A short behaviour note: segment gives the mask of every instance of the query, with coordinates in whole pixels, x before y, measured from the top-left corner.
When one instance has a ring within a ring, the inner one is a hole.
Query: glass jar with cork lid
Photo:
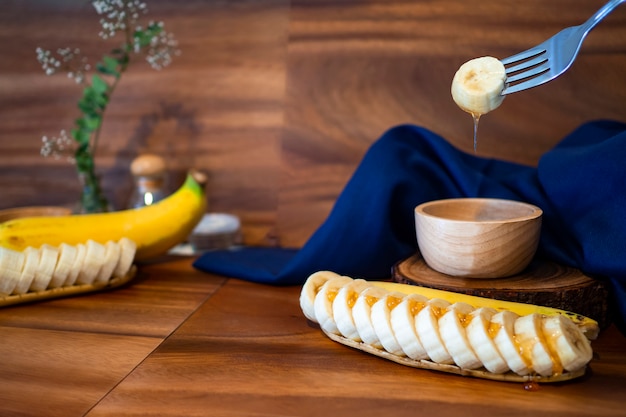
[[[128,204],[128,208],[137,208],[151,205],[161,200],[167,196],[166,185],[166,165],[164,159],[158,155],[150,154],[143,154],[134,159],[131,164],[130,170],[134,180],[134,189]]]

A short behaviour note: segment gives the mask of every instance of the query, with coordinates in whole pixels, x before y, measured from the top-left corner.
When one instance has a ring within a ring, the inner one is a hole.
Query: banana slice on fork
[[[497,59],[493,57],[480,57],[468,61],[462,65],[455,74],[451,88],[452,97],[456,104],[463,110],[471,114],[476,118],[498,108],[502,103],[505,97],[501,94],[505,87],[506,77],[505,66]]]

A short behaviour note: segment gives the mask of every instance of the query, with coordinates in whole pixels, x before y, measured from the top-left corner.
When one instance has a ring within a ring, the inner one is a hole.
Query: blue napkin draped
[[[411,125],[402,125],[389,129],[371,146],[337,200],[329,216],[301,249],[281,248],[247,247],[207,252],[194,261],[194,267],[203,271],[272,285],[301,285],[312,272],[327,270],[354,277],[369,279],[384,279],[390,276],[391,267],[399,261],[412,255],[417,249],[414,227],[414,209],[419,203],[437,199],[467,197],[502,198],[523,201],[539,206],[544,212],[541,241],[537,255],[581,270],[588,275],[608,280],[611,285],[618,326],[623,330],[626,322],[626,124],[613,121],[594,121],[582,125],[541,157],[536,168],[501,160],[486,158],[462,152],[428,129]]]

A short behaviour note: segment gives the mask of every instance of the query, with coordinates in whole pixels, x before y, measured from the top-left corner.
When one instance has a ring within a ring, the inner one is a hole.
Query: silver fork
[[[605,17],[615,8],[626,0],[610,0],[589,19],[581,25],[566,28],[542,43],[523,52],[501,60],[506,68],[507,84],[501,95],[505,95],[528,89],[545,83],[554,79],[566,71],[573,63],[587,34]]]

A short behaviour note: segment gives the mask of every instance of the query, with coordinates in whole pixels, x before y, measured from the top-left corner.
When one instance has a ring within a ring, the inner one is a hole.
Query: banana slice
[[[80,284],[93,284],[95,279],[97,276],[105,261],[106,251],[106,246],[92,240],[88,240],[86,244],[86,252],[82,267],[78,275],[76,282]]]
[[[379,287],[369,287],[360,293],[356,301],[352,310],[353,319],[361,340],[365,343],[379,349],[383,347],[379,340],[371,320],[371,308],[378,300],[386,295],[389,292]]]
[[[119,262],[121,251],[120,245],[116,242],[112,241],[108,241],[105,245],[106,251],[104,263],[101,268],[96,277],[93,284],[104,284],[108,282],[111,278],[114,270]]]
[[[121,250],[119,260],[113,272],[113,277],[124,277],[129,271],[135,258],[137,247],[136,243],[132,240],[128,238],[124,237],[118,241]]]
[[[67,279],[68,275],[72,272],[73,265],[78,251],[76,247],[65,243],[63,243],[58,247],[59,253],[57,263],[48,287],[51,288],[55,288],[62,287]]]
[[[453,99],[460,108],[476,117],[483,115],[499,107],[504,99],[504,97],[501,93],[505,87],[506,79],[505,67],[498,59],[491,57],[479,57],[471,60],[463,64],[457,71],[453,79],[451,90]]]
[[[335,322],[333,315],[332,305],[337,293],[342,286],[347,284],[352,281],[352,279],[344,276],[337,276],[325,282],[320,289],[315,298],[314,303],[314,307],[315,319],[323,330],[329,333],[340,334]]]
[[[37,270],[39,266],[40,251],[32,247],[27,247],[23,252],[25,260],[20,276],[19,280],[12,293],[20,295],[27,293],[34,279]]]
[[[534,372],[542,376],[549,376],[561,370],[560,363],[558,363],[558,358],[553,358],[548,348],[542,329],[542,315],[534,313],[517,319],[514,326],[516,339],[517,343],[522,355],[526,358],[526,360],[531,362]]]
[[[381,344],[386,351],[398,356],[405,356],[403,349],[397,340],[391,324],[391,313],[404,297],[403,293],[388,293],[379,299],[371,308],[371,319],[372,325]]]
[[[86,254],[86,246],[83,244],[77,244],[76,247],[76,253],[72,267],[64,283],[64,286],[71,286],[75,284],[79,274],[83,267],[84,261]]]
[[[430,359],[434,362],[442,364],[453,364],[454,360],[447,350],[443,341],[440,335],[438,322],[445,312],[450,303],[441,299],[434,298],[430,300],[419,313],[415,316],[415,325],[416,331]]]
[[[312,321],[316,322],[314,305],[316,296],[320,289],[327,281],[341,275],[328,271],[319,271],[309,276],[304,285],[299,300],[300,306],[306,318]]]
[[[47,289],[56,267],[59,251],[57,248],[47,244],[43,244],[39,249],[40,254],[39,263],[33,280],[30,286],[30,291],[43,291]]]
[[[592,359],[593,353],[590,342],[576,325],[570,320],[562,316],[548,316],[543,319],[543,330],[549,347],[552,352],[556,352],[563,368],[568,371],[575,371],[582,368]]]
[[[495,309],[485,307],[474,310],[470,315],[470,320],[466,328],[467,337],[476,355],[480,360],[488,371],[496,374],[500,374],[509,371],[509,367],[499,351],[493,339],[495,330],[499,329],[498,325],[491,325],[491,318],[497,313]]]
[[[411,294],[405,296],[401,302],[391,311],[391,325],[397,341],[400,345],[405,355],[412,359],[417,360],[427,359],[428,355],[420,340],[415,327],[415,316],[428,302],[427,298],[418,294]]]
[[[356,279],[341,288],[334,299],[332,307],[334,320],[339,331],[343,336],[356,342],[360,342],[361,340],[352,315],[352,309],[360,293],[370,285],[367,281],[360,279]]]
[[[0,248],[0,294],[6,294],[8,295],[12,293],[17,285],[20,279],[25,260],[25,255],[21,252],[4,248]]]
[[[440,336],[444,344],[446,349],[452,357],[457,366],[463,369],[475,369],[481,367],[482,363],[474,351],[467,335],[465,327],[471,318],[470,315],[474,310],[472,306],[463,302],[458,302],[449,306],[446,312],[438,321]]]
[[[493,340],[500,353],[510,369],[517,374],[523,376],[530,374],[532,363],[529,358],[527,361],[520,353],[515,338],[515,324],[519,316],[515,313],[508,311],[501,311],[492,316],[491,321],[491,332],[495,333]]]

